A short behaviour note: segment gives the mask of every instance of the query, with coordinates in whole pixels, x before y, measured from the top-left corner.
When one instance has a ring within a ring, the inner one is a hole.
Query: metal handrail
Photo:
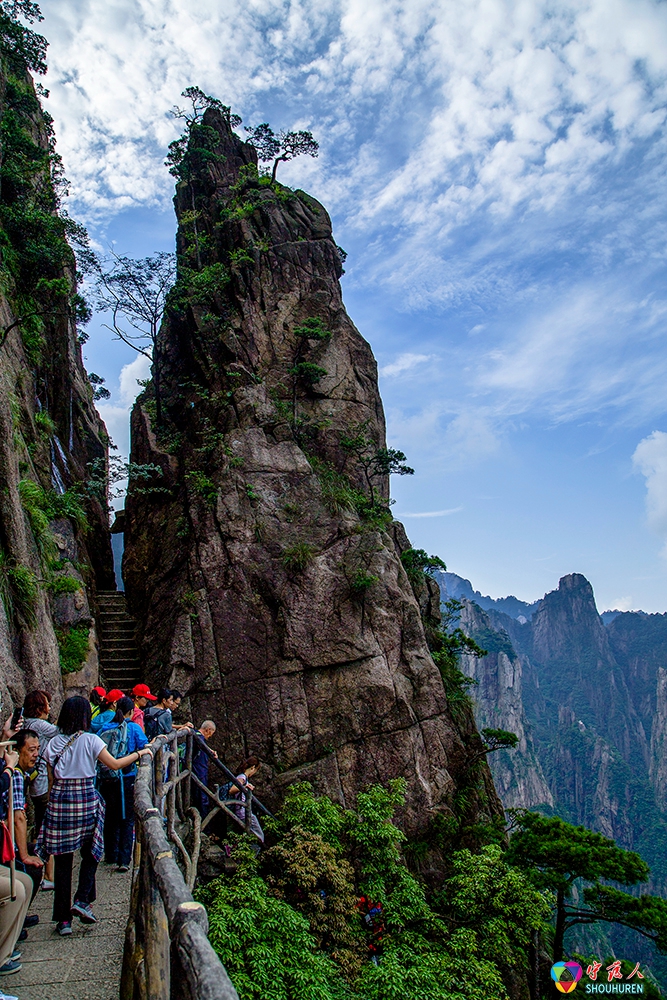
[[[139,763],[134,795],[136,826],[136,837],[130,914],[126,932],[120,995],[121,1000],[238,1000],[238,996],[221,962],[208,940],[208,919],[205,907],[194,900],[175,858],[167,833],[176,834],[178,848],[188,855],[175,829],[176,789],[192,774],[187,767],[180,773],[177,765],[172,775],[172,761],[178,762],[178,735],[173,733],[152,741],[153,757],[144,756]]]
[[[247,794],[246,786],[242,785],[234,774],[219,758],[216,753],[209,748],[203,736],[197,732],[193,732],[192,736],[202,750],[207,754],[209,758],[225,775],[229,779],[228,783],[232,783],[246,794]],[[267,816],[272,819],[275,818],[268,808],[257,798],[253,796],[253,803]],[[192,775],[192,777],[196,779],[196,775]],[[201,782],[197,781],[200,786]]]

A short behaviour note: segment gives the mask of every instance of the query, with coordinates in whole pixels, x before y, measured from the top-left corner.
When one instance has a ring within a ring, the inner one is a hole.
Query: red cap
[[[104,688],[100,686],[96,687],[95,686],[92,690],[98,694],[101,698],[106,698],[106,692]]]
[[[146,698],[150,700],[157,700],[157,697],[151,693],[149,686],[145,684],[137,684],[132,690],[132,694],[136,697],[142,697]]]
[[[111,689],[106,695],[106,699],[108,703],[115,702],[121,699],[124,695],[123,691],[116,689]]]

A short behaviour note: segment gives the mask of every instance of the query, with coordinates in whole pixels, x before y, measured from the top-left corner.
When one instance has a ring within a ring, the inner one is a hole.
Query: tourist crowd
[[[66,699],[54,724],[49,719],[51,709],[49,693],[39,690],[28,693],[22,707],[3,725],[0,752],[0,977],[20,971],[21,955],[17,945],[40,918],[27,912],[38,890],[53,891],[53,918],[56,933],[63,937],[72,935],[74,917],[86,925],[98,922],[91,906],[96,897],[96,871],[102,858],[118,872],[127,872],[131,863],[134,834],[133,788],[140,758],[153,752],[151,742],[155,737],[193,724],[174,725],[173,715],[183,699],[179,691],[164,689],[154,695],[146,684],[137,684],[128,695],[117,689],[94,688],[89,699],[78,696]],[[207,747],[217,728],[213,720],[204,720],[200,727],[191,770],[201,784],[193,784],[195,804],[204,818],[211,808],[210,799],[201,786],[207,786],[210,755],[218,756]],[[259,766],[258,758],[249,758],[236,780],[224,787],[235,814],[243,821],[245,796],[242,787],[253,788],[249,781]],[[78,883],[72,899],[74,852],[80,851]],[[263,833],[254,814],[251,827],[258,841],[263,843]],[[0,991],[0,1000],[15,1000]]]

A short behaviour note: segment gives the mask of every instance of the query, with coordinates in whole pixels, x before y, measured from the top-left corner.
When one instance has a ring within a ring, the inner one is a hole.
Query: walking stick
[[[16,901],[15,882],[15,858],[14,854],[15,848],[14,811],[14,795],[13,791],[14,773],[13,768],[10,772],[9,795],[9,826],[12,848],[12,857],[9,864],[10,872],[10,896],[12,901]]]

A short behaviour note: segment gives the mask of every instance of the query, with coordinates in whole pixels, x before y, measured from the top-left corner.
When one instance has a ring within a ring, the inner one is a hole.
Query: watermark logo
[[[589,994],[599,993],[608,994],[644,994],[644,985],[640,982],[644,977],[640,970],[640,963],[636,963],[633,969],[624,979],[620,959],[605,967],[595,959],[586,969],[587,982],[582,984],[584,993]],[[575,991],[583,973],[582,965],[574,961],[561,961],[554,964],[551,969],[551,977],[559,993],[571,993]],[[606,982],[603,980],[606,971]]]
[[[561,961],[554,964],[551,969],[551,977],[554,981],[557,990],[562,993],[570,993],[574,991],[583,973],[582,967],[577,963],[573,961],[563,962]]]

